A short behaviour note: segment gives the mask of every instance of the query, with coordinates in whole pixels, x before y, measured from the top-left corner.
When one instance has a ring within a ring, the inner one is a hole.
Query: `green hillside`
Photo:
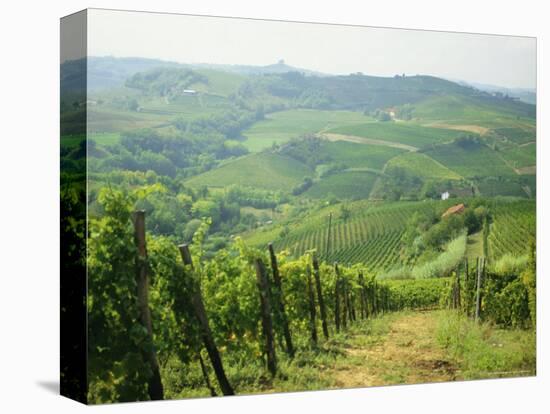
[[[407,123],[389,122],[374,122],[365,124],[333,128],[327,132],[361,137],[392,142],[406,144],[417,148],[421,148],[433,144],[453,140],[464,132],[448,129],[423,127],[421,126]]]
[[[499,153],[512,167],[517,168],[532,166],[536,164],[536,143],[530,143],[522,145],[512,147],[504,150]]]
[[[206,84],[199,83],[190,85],[190,87],[199,91],[226,97],[237,92],[240,87],[246,79],[245,77],[239,74],[210,69],[199,69],[194,70],[208,79]]]
[[[347,125],[351,125],[365,122],[369,118],[361,113],[349,111],[331,111],[304,109],[291,110],[276,112],[266,115],[265,119],[254,124],[242,133],[247,138],[244,144],[251,151],[256,152],[268,148],[274,143],[280,144],[292,138],[295,138],[308,133],[316,133],[323,130],[338,126]]]
[[[424,120],[443,120],[450,124],[470,124],[492,128],[505,127],[519,124],[530,125],[534,122],[535,106],[517,101],[496,98],[479,93],[471,95],[455,94],[436,95],[428,97],[414,105],[413,118]]]
[[[290,158],[274,154],[253,154],[228,162],[217,168],[197,176],[196,176],[184,182],[191,187],[199,187],[203,186],[220,188],[235,184],[243,186],[252,187],[269,190],[280,190],[288,192],[296,185],[300,183],[304,176],[312,175],[313,172],[303,164]]]
[[[434,203],[381,203],[362,201],[349,203],[350,218],[346,220],[342,219],[339,206],[325,208],[310,215],[307,219],[294,221],[288,223],[284,222],[276,226],[244,236],[244,240],[249,244],[261,246],[273,241],[277,249],[288,249],[294,255],[298,256],[311,249],[316,249],[324,260],[351,263],[361,262],[371,269],[388,269],[395,265],[399,259],[400,240],[406,223],[416,211],[429,210]],[[328,215],[333,212],[333,218],[329,243],[329,253],[327,257]],[[282,228],[288,228],[287,233],[281,238],[281,232]]]
[[[425,179],[444,180],[460,180],[462,177],[442,164],[436,161],[423,153],[413,152],[408,153],[405,153],[391,159],[387,164],[387,168],[399,168],[405,170],[411,174]]]
[[[303,194],[306,197],[317,198],[336,197],[339,199],[359,199],[368,198],[377,177],[377,175],[371,172],[355,171],[340,172],[321,179]]]
[[[513,169],[501,158],[497,152],[482,144],[474,144],[470,146],[462,146],[454,143],[450,144],[439,145],[431,149],[426,150],[426,154],[440,163],[464,177],[485,176],[512,176],[516,175]]]
[[[389,147],[365,144],[361,144],[343,141],[338,141],[332,142],[328,141],[324,141],[319,151],[320,156],[325,156],[334,162],[341,163],[348,168],[368,168],[376,170],[382,170],[387,161],[403,152],[403,150]]]

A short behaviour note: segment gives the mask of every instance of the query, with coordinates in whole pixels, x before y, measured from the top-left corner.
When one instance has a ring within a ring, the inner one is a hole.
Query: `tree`
[[[200,219],[210,217],[213,223],[219,223],[221,216],[221,212],[219,204],[212,200],[197,200],[193,205],[191,209],[193,216]]]
[[[340,207],[340,215],[341,219],[345,222],[347,222],[351,215],[351,212],[349,208],[346,204],[342,204]]]

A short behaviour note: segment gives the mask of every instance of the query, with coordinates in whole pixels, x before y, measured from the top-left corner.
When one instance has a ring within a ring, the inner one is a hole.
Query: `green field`
[[[489,256],[492,261],[496,260],[506,254],[510,254],[515,256],[519,256],[528,252],[530,242],[534,239],[536,232],[536,205],[535,201],[520,200],[521,201],[499,202],[495,202],[493,208],[493,221],[490,227],[490,233],[488,239]]]
[[[497,100],[490,98],[475,97],[456,94],[443,94],[433,96],[415,104],[414,109],[413,117],[418,120],[440,120],[450,124],[460,125],[461,124],[476,125],[491,128],[497,128],[522,125],[527,128],[534,126],[534,115],[533,106],[519,103],[512,101]]]
[[[536,131],[533,124],[533,127],[525,127],[521,128],[515,127],[499,128],[494,130],[494,132],[501,136],[502,136],[514,143],[521,144],[535,141],[536,137]]]
[[[417,148],[421,148],[432,144],[450,141],[462,134],[464,132],[448,129],[423,127],[418,125],[407,123],[390,122],[375,122],[334,128],[326,132],[345,135],[349,135],[409,145]]]
[[[519,177],[500,177],[496,178],[490,177],[489,178],[479,179],[475,181],[477,187],[482,195],[491,197],[498,196],[527,197],[529,193],[525,191],[526,184],[521,182]],[[532,192],[531,197],[534,197],[534,187],[530,188],[533,184],[527,184]]]
[[[444,180],[458,180],[462,178],[461,176],[423,153],[413,152],[409,152],[400,155],[390,160],[387,165],[387,168],[393,167],[403,169],[414,175],[425,179]]]
[[[341,172],[329,176],[317,182],[308,190],[302,194],[306,197],[316,198],[335,197],[339,199],[353,199],[368,198],[371,190],[376,179],[377,175],[371,172],[355,171]]]
[[[224,96],[226,97],[231,94],[236,92],[246,79],[244,76],[234,73],[210,69],[196,69],[197,72],[207,77],[208,81],[206,85],[202,83],[191,85],[191,88],[202,92]]]
[[[94,133],[90,134],[88,138],[91,139],[96,142],[97,145],[104,146],[110,146],[118,143],[120,139],[120,133],[114,132],[112,133]]]
[[[154,113],[132,112],[105,107],[94,107],[88,110],[88,131],[93,134],[98,133],[117,133],[145,128],[155,128],[167,124],[174,116],[163,113]]]
[[[62,135],[60,141],[61,148],[76,148],[84,139],[85,141],[85,136],[83,135]]]
[[[243,236],[247,244],[258,246],[273,242],[277,249],[288,249],[292,255],[298,256],[311,249],[317,249],[321,257],[329,262],[353,263],[362,262],[371,270],[387,270],[399,263],[400,240],[407,220],[417,211],[424,211],[434,205],[434,202],[411,202],[381,203],[362,200],[349,203],[347,207],[351,213],[350,218],[344,221],[340,216],[339,206],[330,206],[312,213],[302,220],[287,222],[283,221],[276,225],[264,228]],[[333,213],[333,218],[330,237],[330,249],[327,257],[328,219],[329,213]],[[280,234],[283,227],[289,228],[288,234],[281,238]],[[437,202],[441,205],[448,205],[444,202]]]
[[[486,146],[481,144],[475,146],[471,148],[465,148],[459,145],[453,144],[447,144],[445,145],[439,145],[432,149],[426,151],[427,155],[459,174],[465,177],[484,176],[512,176],[516,175],[513,169],[506,164],[501,158],[498,153]]]
[[[536,164],[536,143],[529,143],[527,144],[513,147],[502,151],[501,154],[504,159],[509,162],[512,167],[516,168],[520,168],[525,167],[532,166]]]
[[[230,108],[229,102],[222,96],[203,94],[198,94],[194,96],[180,96],[170,99],[164,98],[149,98],[140,100],[140,113],[176,116],[180,119],[188,120],[192,120],[222,113]]]
[[[375,145],[361,144],[343,141],[324,141],[320,149],[320,154],[324,155],[334,162],[342,163],[349,168],[368,168],[376,170],[382,170],[387,161],[404,152],[400,149]]]
[[[296,185],[302,181],[303,177],[313,175],[313,172],[303,164],[293,159],[274,154],[252,154],[229,162],[217,168],[197,176],[185,181],[186,185],[193,187],[199,187],[203,186],[212,187],[222,187],[234,184],[251,187],[270,190],[280,190],[288,192]]]
[[[274,143],[282,143],[299,136],[310,133],[315,133],[327,129],[343,125],[358,124],[362,123],[370,119],[360,112],[346,111],[331,111],[300,109],[277,112],[267,115],[265,119],[256,123],[242,133],[247,139],[244,143],[247,148],[254,153],[270,147]]]

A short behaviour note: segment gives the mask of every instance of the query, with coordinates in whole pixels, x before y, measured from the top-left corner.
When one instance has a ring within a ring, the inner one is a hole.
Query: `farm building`
[[[458,214],[462,213],[465,209],[465,205],[462,203],[459,204],[454,206],[453,206],[448,209],[442,214],[442,218],[444,218],[454,214]]]
[[[448,199],[450,195],[448,191],[444,191],[446,192],[441,193],[441,200],[446,200]]]
[[[184,95],[188,95],[193,96],[197,94],[197,91],[193,89],[184,89],[183,92]]]

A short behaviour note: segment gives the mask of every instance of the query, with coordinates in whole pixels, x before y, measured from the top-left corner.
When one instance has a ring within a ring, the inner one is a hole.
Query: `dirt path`
[[[484,135],[491,129],[477,125],[452,124],[450,124],[438,121],[439,122],[435,122],[424,124],[421,126],[436,128],[449,129],[461,131],[470,132],[476,133],[480,135]]]
[[[321,136],[331,141],[345,141],[357,143],[362,144],[367,144],[384,146],[401,149],[408,151],[418,151],[418,148],[413,146],[400,143],[382,140],[371,138],[362,137],[350,135],[346,135],[331,133],[322,133]]]
[[[455,380],[456,367],[446,359],[445,354],[437,342],[436,334],[437,320],[437,312],[413,312],[399,314],[394,317],[388,317],[390,322],[388,331],[380,334],[365,332],[358,332],[353,334],[349,340],[349,346],[346,350],[347,357],[325,373],[334,379],[337,387],[353,387],[376,386],[394,384],[409,384],[448,381]]]

